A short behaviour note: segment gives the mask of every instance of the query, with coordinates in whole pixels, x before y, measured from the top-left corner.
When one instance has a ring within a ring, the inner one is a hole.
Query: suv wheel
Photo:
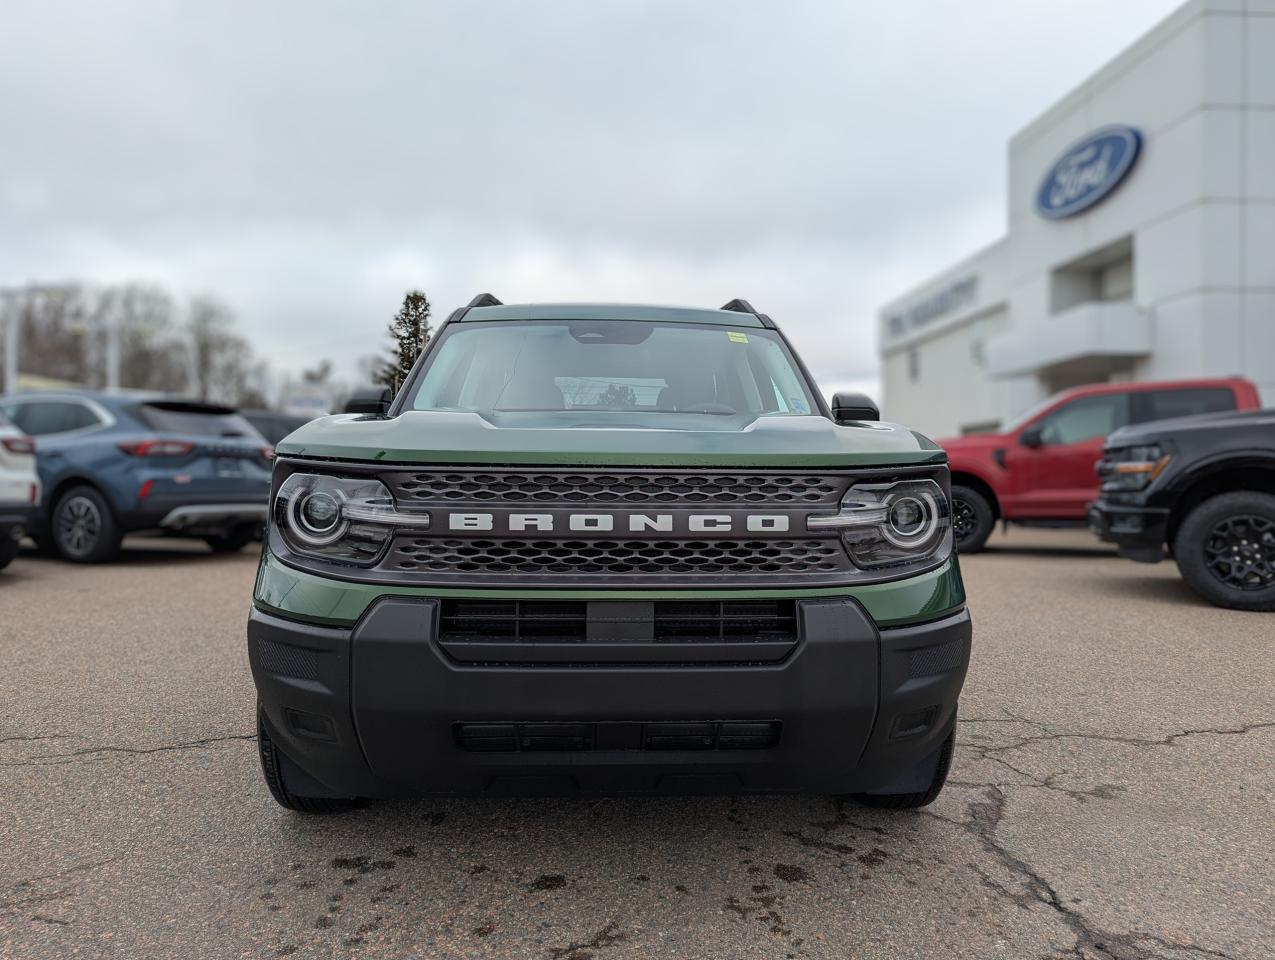
[[[51,533],[52,544],[61,557],[72,562],[98,563],[113,559],[119,551],[122,535],[109,504],[97,490],[86,485],[71,488],[58,501],[52,514]]]
[[[1205,501],[1189,513],[1181,525],[1173,544],[1174,556],[1181,574],[1190,587],[1213,604],[1234,609],[1266,611],[1275,610],[1275,496],[1250,491],[1221,494]]]
[[[983,494],[973,488],[958,484],[951,487],[953,533],[958,551],[967,555],[981,551],[995,526],[995,517],[991,505]]]
[[[365,805],[364,801],[353,799],[304,797],[293,793],[288,789],[284,779],[282,755],[269,735],[264,719],[264,713],[258,706],[258,746],[263,775],[270,793],[278,804],[289,810],[306,813],[333,813]]]
[[[935,763],[930,782],[923,791],[908,793],[855,794],[852,799],[866,806],[888,809],[909,809],[923,807],[933,802],[940,794],[946,782],[953,758],[956,733],[955,722],[953,728],[938,750],[937,761],[926,761]]]
[[[260,528],[257,524],[248,523],[235,526],[218,534],[207,536],[203,538],[214,553],[233,553],[241,550],[255,539]]]

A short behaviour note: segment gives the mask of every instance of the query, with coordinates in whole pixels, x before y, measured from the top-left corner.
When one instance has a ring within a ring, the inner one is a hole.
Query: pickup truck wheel
[[[1182,523],[1173,544],[1174,557],[1185,582],[1201,596],[1215,605],[1240,610],[1275,611],[1275,496],[1253,491],[1240,491],[1213,496],[1195,508]]]
[[[19,543],[15,540],[7,540],[0,543],[0,569],[7,567],[19,554]]]
[[[263,775],[271,795],[278,804],[289,810],[305,813],[334,813],[366,805],[364,801],[354,799],[305,797],[292,793],[285,783],[280,752],[269,735],[260,707],[258,711],[258,746]]]
[[[69,561],[83,563],[99,563],[111,560],[118,554],[122,535],[111,508],[99,491],[89,485],[80,485],[70,489],[59,499],[53,510],[50,538],[59,556]]]
[[[958,484],[951,487],[953,532],[958,552],[967,554],[981,551],[995,526],[995,517],[991,505],[983,494],[970,487]]]
[[[866,806],[887,809],[910,809],[923,807],[933,802],[940,794],[946,782],[953,757],[956,733],[954,724],[951,732],[941,745],[930,783],[923,791],[911,793],[889,794],[853,794],[853,799]]]

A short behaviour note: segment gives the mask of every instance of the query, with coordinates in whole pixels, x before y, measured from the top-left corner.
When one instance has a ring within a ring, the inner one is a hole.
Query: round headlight
[[[297,518],[307,533],[316,536],[324,536],[331,533],[340,522],[340,504],[334,496],[326,492],[315,492],[304,496],[297,508]]]
[[[324,490],[313,490],[301,485],[290,497],[286,506],[288,523],[293,535],[310,546],[324,546],[335,542],[343,536],[348,526],[342,516],[342,502],[338,494]]]
[[[939,519],[939,510],[934,498],[927,492],[920,490],[915,492],[907,492],[890,499],[884,527],[882,533],[887,540],[896,546],[904,548],[914,547],[928,540],[936,530]]]

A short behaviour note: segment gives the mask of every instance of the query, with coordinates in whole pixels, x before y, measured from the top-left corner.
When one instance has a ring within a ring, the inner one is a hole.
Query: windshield
[[[1046,410],[1057,402],[1067,391],[1061,391],[1050,396],[1034,405],[1025,412],[1014,418],[1001,428],[1000,433],[1012,433],[1038,417]]]
[[[770,329],[624,320],[576,321],[535,320],[458,323],[447,327],[431,351],[427,368],[407,406],[415,410],[516,411],[619,411],[716,415],[811,415],[814,402],[783,341]]]

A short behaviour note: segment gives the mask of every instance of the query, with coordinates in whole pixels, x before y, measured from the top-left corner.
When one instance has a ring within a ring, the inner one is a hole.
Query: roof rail
[[[503,303],[493,295],[489,293],[481,293],[475,297],[467,304],[466,309],[481,307],[498,306]]]
[[[734,298],[719,309],[726,311],[743,313],[755,315],[764,327],[772,329],[777,329],[776,325],[768,315],[759,312],[752,306],[750,302],[741,298]]]

